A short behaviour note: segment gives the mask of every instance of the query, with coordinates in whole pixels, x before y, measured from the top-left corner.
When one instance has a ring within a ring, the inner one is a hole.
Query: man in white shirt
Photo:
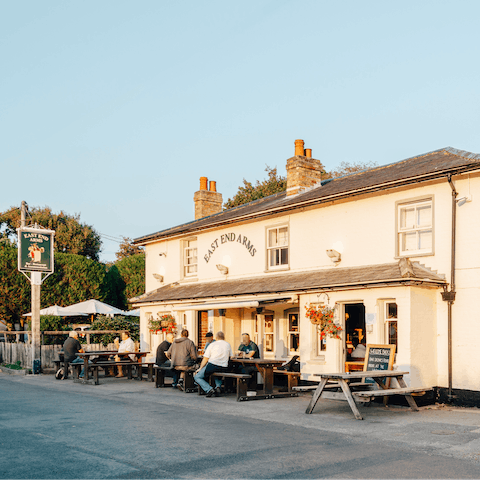
[[[118,353],[129,352],[135,352],[135,345],[128,332],[122,332],[122,341],[119,346]],[[130,359],[132,361],[136,361],[136,355],[122,356],[116,355],[115,358],[116,361],[126,360]],[[118,373],[117,377],[123,377],[122,365],[121,367],[119,364],[118,369],[119,373]]]
[[[216,341],[211,343],[204,353],[202,362],[194,377],[195,382],[207,393],[206,397],[218,396],[220,393],[220,388],[222,381],[219,377],[215,377],[215,388],[211,387],[208,382],[208,379],[213,372],[227,372],[229,359],[233,356],[232,348],[229,343],[225,341],[224,333],[220,331],[216,335]]]

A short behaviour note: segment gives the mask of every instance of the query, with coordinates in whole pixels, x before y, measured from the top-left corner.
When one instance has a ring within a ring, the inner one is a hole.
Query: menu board
[[[396,346],[388,344],[386,345],[367,345],[366,355],[365,358],[364,371],[368,371],[375,370],[373,371],[384,370],[392,370],[394,361],[395,355]],[[370,379],[365,379],[366,383],[374,383],[374,380]]]

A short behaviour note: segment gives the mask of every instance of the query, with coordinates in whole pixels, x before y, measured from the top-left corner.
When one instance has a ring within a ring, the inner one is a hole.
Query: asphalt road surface
[[[308,399],[280,399],[242,403],[241,407],[258,411],[258,418],[242,416],[234,399],[212,399],[165,389],[155,389],[152,383],[112,379],[112,386],[95,386],[75,384],[71,381],[0,376],[0,479],[149,478],[480,478],[480,464],[473,460],[437,454],[434,447],[428,445],[412,448],[404,437],[400,443],[361,433],[360,423],[348,417],[340,418],[344,426],[352,425],[351,433],[332,432],[319,426],[312,428],[284,423],[281,413],[270,421],[260,418],[262,414],[293,401],[302,402],[299,409],[303,411]],[[307,416],[318,421],[320,416]],[[377,427],[371,423],[369,429]]]

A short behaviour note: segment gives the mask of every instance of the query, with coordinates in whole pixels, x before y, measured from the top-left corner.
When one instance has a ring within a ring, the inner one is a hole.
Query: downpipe
[[[452,190],[452,218],[451,241],[451,276],[450,289],[449,291],[445,285],[442,295],[442,300],[448,302],[448,312],[447,316],[448,330],[448,391],[447,398],[449,403],[452,403],[454,398],[452,384],[453,386],[453,376],[452,372],[453,368],[452,339],[452,312],[456,294],[455,279],[456,257],[456,215],[457,201],[456,201],[458,194],[453,183],[451,173],[447,177],[448,182]]]

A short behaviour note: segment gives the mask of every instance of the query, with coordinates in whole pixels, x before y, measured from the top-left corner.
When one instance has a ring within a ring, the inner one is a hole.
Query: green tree
[[[233,198],[227,200],[224,205],[225,210],[231,208],[281,192],[286,190],[286,177],[279,176],[277,173],[277,169],[266,166],[267,178],[261,182],[257,180],[255,185],[243,178],[243,186],[239,187],[238,191]]]
[[[119,246],[119,251],[115,253],[117,260],[119,260],[134,255],[144,253],[144,248],[132,244],[132,240],[128,237],[123,237],[123,242]]]
[[[116,262],[115,265],[125,285],[124,293],[127,300],[145,293],[145,254],[143,253],[138,254],[126,257]]]
[[[62,211],[58,214],[54,214],[49,207],[42,208],[38,207],[30,207],[28,213],[27,224],[35,223],[49,229],[55,230],[55,239],[54,246],[55,252],[70,253],[85,256],[98,262],[101,245],[100,235],[90,226],[80,222],[80,215],[76,214],[72,216],[67,214]],[[0,231],[12,239],[16,238],[16,228],[20,227],[20,208],[16,207],[12,207],[7,211],[0,214]]]
[[[99,315],[96,320],[92,323],[91,330],[127,330],[134,341],[139,341],[139,322],[138,318],[134,317],[119,316],[109,317],[103,315]],[[120,336],[117,334],[97,334],[91,336],[91,343],[103,343],[105,346],[113,342],[115,337]]]
[[[360,162],[354,162],[354,163],[342,161],[338,167],[330,172],[326,172],[322,179],[336,178],[347,175],[370,169],[375,167],[378,165],[374,162],[368,162],[364,163]]]

